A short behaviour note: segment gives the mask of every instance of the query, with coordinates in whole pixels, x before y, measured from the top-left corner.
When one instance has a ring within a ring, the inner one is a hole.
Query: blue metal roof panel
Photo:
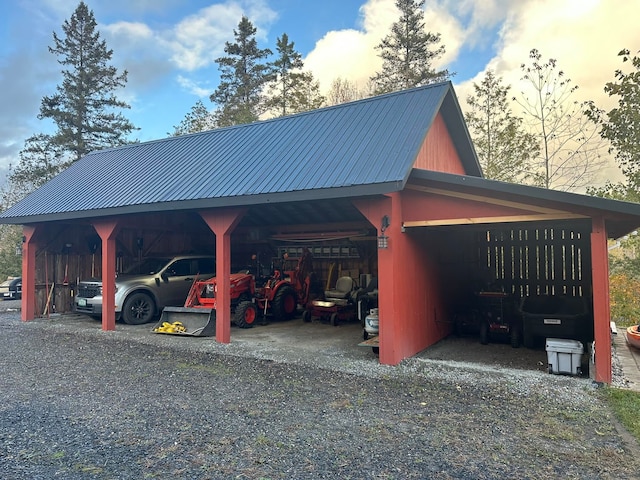
[[[278,194],[313,192],[313,196],[326,189],[342,189],[340,194],[349,196],[349,187],[359,187],[352,191],[361,195],[364,187],[375,185],[403,185],[435,116],[448,96],[454,96],[451,84],[446,82],[271,120],[93,152],[76,162],[56,177],[2,214],[0,220],[72,213],[74,218],[82,218],[82,212],[108,210],[113,214],[126,207],[170,203],[209,200],[214,207],[216,199],[225,199],[225,205],[251,203],[251,196]]]

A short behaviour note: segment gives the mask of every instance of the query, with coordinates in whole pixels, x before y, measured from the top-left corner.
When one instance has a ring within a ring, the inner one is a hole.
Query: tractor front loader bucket
[[[215,336],[216,328],[216,316],[215,309],[203,308],[181,307],[165,307],[162,312],[160,319],[153,329],[153,333],[164,333],[187,336]],[[173,325],[175,328],[167,328],[168,325]]]

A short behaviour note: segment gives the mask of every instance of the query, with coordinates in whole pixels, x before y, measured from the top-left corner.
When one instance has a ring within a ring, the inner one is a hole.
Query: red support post
[[[230,343],[231,307],[230,291],[231,255],[231,234],[247,210],[242,208],[230,208],[226,209],[210,210],[198,212],[216,236],[216,279],[217,283],[216,302],[216,341],[220,343]]]
[[[119,228],[116,220],[106,220],[102,221],[97,221],[93,223],[94,228],[102,240],[102,296],[103,300],[102,307],[102,330],[107,331],[111,331],[115,330],[115,289],[116,267],[116,247],[115,240]]]
[[[612,378],[610,316],[608,255],[607,234],[604,218],[597,217],[592,219],[591,248],[592,272],[592,287],[595,340],[595,380],[599,382],[611,383]]]
[[[38,227],[34,226],[26,225],[23,228],[22,259],[22,286],[21,309],[21,318],[23,322],[35,319],[35,307],[36,303],[35,292],[35,264],[37,245],[35,238]]]

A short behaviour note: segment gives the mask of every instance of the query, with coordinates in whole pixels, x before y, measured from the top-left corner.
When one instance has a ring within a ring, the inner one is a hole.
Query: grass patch
[[[609,387],[605,387],[604,391],[608,403],[618,419],[629,433],[633,435],[640,444],[640,393],[634,391]]]

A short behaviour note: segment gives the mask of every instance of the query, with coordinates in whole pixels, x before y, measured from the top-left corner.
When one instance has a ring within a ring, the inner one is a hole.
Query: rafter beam
[[[543,207],[530,204],[498,199],[484,196],[451,191],[434,188],[408,184],[405,188],[409,190],[413,190],[432,194],[484,203],[497,205],[545,214],[558,214],[562,213],[570,215],[574,215],[569,212],[562,210]],[[584,216],[579,216],[577,217],[567,217],[570,218],[584,218]]]
[[[555,214],[539,214],[489,217],[459,218],[438,219],[434,220],[408,221],[403,222],[403,227],[407,228],[416,227],[441,226],[469,225],[480,224],[512,223],[523,222],[558,220],[571,219],[588,218],[582,215],[565,213],[557,213]]]

